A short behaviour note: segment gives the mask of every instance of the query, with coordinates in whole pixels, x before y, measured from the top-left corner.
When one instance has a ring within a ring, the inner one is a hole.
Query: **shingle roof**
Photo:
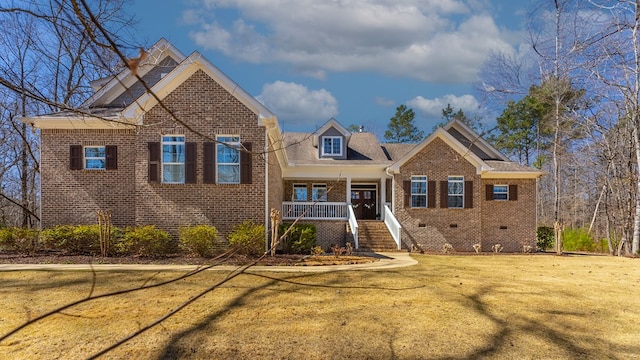
[[[404,156],[414,148],[418,144],[395,143],[386,143],[381,145],[388,155],[390,160],[396,161]]]
[[[536,168],[527,166],[521,165],[515,162],[508,161],[490,160],[485,160],[485,163],[494,169],[494,171],[503,172],[540,172],[540,170]]]
[[[346,160],[326,158],[318,158],[318,147],[314,147],[312,141],[313,137],[313,133],[305,133],[287,132],[282,135],[286,149],[287,156],[290,163],[298,165],[338,164],[343,165],[347,162],[354,165],[387,165],[391,163],[377,139],[373,133],[356,133],[352,134],[348,145]]]

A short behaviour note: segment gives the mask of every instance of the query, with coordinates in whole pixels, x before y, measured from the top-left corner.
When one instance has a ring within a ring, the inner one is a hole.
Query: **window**
[[[105,146],[85,146],[84,149],[84,169],[89,169],[93,170],[98,169],[106,169],[106,151]]]
[[[493,200],[508,200],[509,198],[509,189],[508,185],[494,185],[493,188]]]
[[[326,184],[313,184],[312,187],[312,201],[326,202],[327,200],[327,188]]]
[[[240,136],[218,136],[217,139],[218,142],[216,147],[217,151],[216,163],[217,169],[216,173],[217,175],[217,183],[226,184],[240,184]]]
[[[293,187],[293,201],[307,201],[307,185],[305,184],[294,184]]]
[[[322,155],[325,156],[325,155],[340,156],[342,155],[342,137],[336,136],[326,136],[322,138]]]
[[[162,183],[185,183],[185,136],[177,135],[169,135],[167,136],[162,136]]]
[[[447,200],[448,208],[464,208],[464,178],[459,176],[448,176],[448,195]]]
[[[428,185],[426,176],[411,176],[411,208],[427,208],[427,185]]]

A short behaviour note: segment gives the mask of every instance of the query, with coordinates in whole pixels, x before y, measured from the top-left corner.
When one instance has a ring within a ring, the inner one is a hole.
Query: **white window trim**
[[[327,184],[325,183],[313,183],[312,186],[312,201],[315,202],[327,202],[328,200],[327,188]],[[314,190],[316,189],[324,189],[324,199],[315,197],[315,193]]]
[[[303,202],[308,201],[308,188],[306,183],[294,183],[293,186],[293,193],[292,200],[295,202]],[[305,191],[305,198],[304,200],[300,200],[296,198],[296,187],[300,188],[304,187]]]
[[[82,152],[83,158],[83,169],[92,171],[95,170],[106,170],[106,146],[102,146],[99,145],[95,146],[83,146]],[[86,154],[86,149],[89,148],[102,148],[104,153],[104,157],[87,157]],[[103,160],[104,166],[105,167],[97,168],[88,168],[87,165],[87,160]]]
[[[168,182],[164,181],[164,169],[165,165],[181,165],[186,171],[186,136],[183,134],[164,134],[161,138],[160,158],[161,166],[161,175],[160,173],[162,183],[171,184],[182,184],[186,181],[178,182]],[[185,152],[185,162],[165,162],[163,157],[164,151],[164,145],[180,145],[180,143],[183,147]],[[165,141],[164,138],[167,137],[182,137],[184,141]],[[186,172],[185,177],[186,179]]]
[[[447,190],[447,208],[456,209],[463,209],[465,205],[465,195],[466,191],[465,186],[464,176],[453,175],[449,176],[448,175]],[[458,182],[462,184],[462,194],[452,194],[449,192],[449,188],[448,184],[452,182]],[[452,197],[450,196],[461,197],[462,199],[461,206],[457,207],[450,207],[449,204],[449,197]],[[451,178],[459,178],[459,180],[457,179],[452,181]]]
[[[242,179],[240,161],[240,157],[241,139],[239,135],[218,135],[216,136],[215,159],[215,174],[216,178],[215,180],[217,184],[240,184]],[[228,163],[218,162],[218,146],[227,146],[222,144],[230,145],[232,147],[236,147],[236,151],[238,151],[238,163]],[[219,179],[219,173],[220,175],[219,166],[223,165],[233,165],[238,167],[238,182],[221,182]],[[238,142],[234,141],[229,142],[220,140],[222,138],[237,138]]]
[[[505,184],[497,184],[493,185],[493,200],[496,201],[508,201],[509,199],[509,186]],[[496,187],[502,187],[506,188],[506,192],[500,192],[497,194],[506,194],[506,198],[504,199],[497,199],[495,198],[496,192]]]
[[[416,176],[411,176],[411,186],[410,207],[412,208],[419,209],[428,208],[428,177],[425,175],[414,175]],[[424,182],[425,186],[425,192],[424,194],[420,193],[413,193],[413,183],[415,182]],[[425,200],[425,203],[424,201],[425,206],[423,207],[414,207],[413,204],[413,196],[423,196]]]
[[[323,136],[321,140],[321,155],[324,156],[342,156],[343,154],[343,137],[339,136]],[[333,149],[333,140],[334,142],[336,138],[340,141],[339,152],[337,153],[329,153],[325,152],[325,148],[324,143],[325,139],[332,139],[332,146],[331,146]]]

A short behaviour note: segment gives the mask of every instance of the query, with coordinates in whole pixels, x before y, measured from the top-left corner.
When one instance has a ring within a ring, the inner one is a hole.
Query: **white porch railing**
[[[357,249],[359,248],[358,241],[358,225],[357,220],[353,208],[350,204],[347,208],[348,208],[348,212],[349,216],[348,217],[349,225],[354,241],[354,248]]]
[[[397,249],[400,250],[401,248],[401,231],[402,227],[392,212],[389,206],[386,203],[384,206],[384,222],[391,234],[393,238],[397,245]]]
[[[346,202],[282,202],[282,219],[295,219],[300,217],[304,219],[327,220],[348,220],[348,207]]]

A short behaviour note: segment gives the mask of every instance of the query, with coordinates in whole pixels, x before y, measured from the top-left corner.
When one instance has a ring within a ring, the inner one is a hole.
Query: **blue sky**
[[[500,0],[183,0],[163,1],[161,7],[156,0],[129,0],[127,11],[138,19],[137,38],[147,47],[163,36],[186,54],[197,50],[247,91],[261,101],[279,117],[282,129],[286,131],[312,131],[333,117],[346,126],[353,124],[361,125],[381,136],[399,104],[405,104],[416,111],[415,124],[428,133],[440,121],[441,111],[449,102],[454,109],[462,108],[467,113],[477,113],[482,104],[474,87],[478,70],[491,49],[513,55],[526,45],[526,34],[522,29],[528,1]]]

